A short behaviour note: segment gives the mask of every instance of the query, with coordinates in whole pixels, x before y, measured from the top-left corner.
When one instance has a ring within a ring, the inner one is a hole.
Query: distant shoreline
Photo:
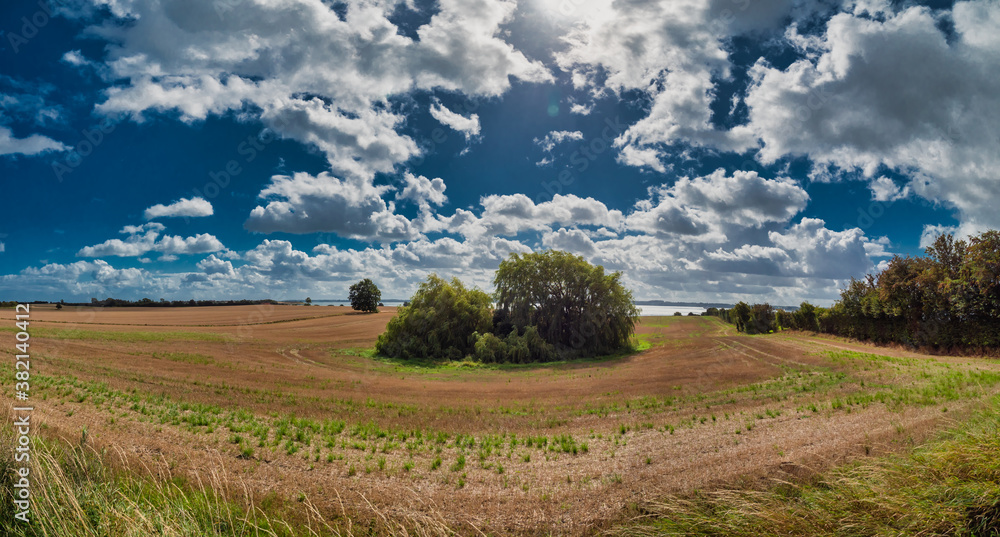
[[[177,300],[164,303],[156,302],[126,301],[113,298],[114,303],[110,305],[103,300],[96,303],[79,303],[63,302],[62,306],[92,307],[202,307],[269,304],[302,305],[306,304],[305,300],[276,300],[272,299],[224,301],[204,300],[196,302]],[[712,308],[732,308],[735,304],[727,303],[713,303],[681,301],[647,300],[636,300],[636,306],[673,307],[689,309],[698,308],[705,310]],[[350,299],[316,299],[309,302],[314,305],[350,306]],[[380,302],[386,306],[401,305],[409,300],[403,299],[384,299]],[[55,301],[23,301],[19,303],[44,305],[60,303]],[[783,306],[775,305],[774,309],[782,309],[786,311],[796,311],[798,306]],[[8,302],[0,302],[4,305],[16,303],[14,301]]]

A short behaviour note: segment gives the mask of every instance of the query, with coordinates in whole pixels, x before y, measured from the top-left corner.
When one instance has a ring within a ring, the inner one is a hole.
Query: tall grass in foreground
[[[300,496],[300,504],[286,502],[274,496],[267,496],[259,501],[243,481],[226,473],[221,464],[189,480],[171,475],[165,463],[157,468],[129,466],[122,454],[113,458],[92,448],[83,440],[78,444],[62,441],[47,441],[36,436],[31,458],[31,523],[25,524],[14,519],[13,495],[16,469],[22,465],[14,462],[14,441],[9,425],[0,428],[0,535],[7,537],[110,537],[189,536],[248,537],[399,535],[426,536],[452,534],[438,513],[422,516],[411,516],[400,522],[391,520],[371,507],[370,519],[358,525],[345,517],[325,518],[309,500]]]
[[[647,515],[613,532],[618,535],[725,535],[748,536],[827,535],[847,536],[910,535],[1000,536],[1000,398],[993,398],[991,407],[940,439],[919,447],[908,453],[865,460],[834,469],[806,483],[777,482],[766,490],[725,490],[664,499],[647,506]]]
[[[747,536],[810,535],[866,536],[873,535],[937,535],[1000,536],[1000,397],[993,397],[991,406],[943,437],[905,454],[869,459],[834,469],[807,482],[778,482],[765,490],[722,490],[666,499],[646,505],[646,515],[610,532],[619,535],[743,535]],[[13,537],[266,536],[454,535],[479,533],[474,528],[450,529],[438,512],[390,516],[371,507],[360,524],[345,516],[325,517],[304,497],[301,504],[268,497],[259,500],[239,478],[227,474],[221,464],[187,480],[171,474],[166,464],[153,467],[129,465],[121,453],[116,457],[97,452],[85,442],[47,441],[37,436],[32,458],[32,524],[14,523],[12,499],[14,478],[13,439],[9,426],[0,427],[0,535]]]

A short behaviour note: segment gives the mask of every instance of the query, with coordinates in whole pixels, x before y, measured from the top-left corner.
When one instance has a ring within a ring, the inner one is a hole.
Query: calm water
[[[705,308],[699,307],[671,306],[642,305],[638,306],[641,316],[670,316],[679,311],[682,315],[686,316],[690,313],[694,313],[695,315],[699,315],[706,311]]]
[[[336,306],[338,307],[343,306],[350,307],[350,301],[324,300],[314,300],[313,303],[314,306]],[[383,300],[382,303],[386,306],[390,306],[394,307],[402,305],[402,301],[388,300]]]

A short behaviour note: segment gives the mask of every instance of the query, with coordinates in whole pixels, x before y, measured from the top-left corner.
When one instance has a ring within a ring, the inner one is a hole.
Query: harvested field
[[[627,356],[571,363],[487,367],[475,364],[415,365],[371,356],[370,348],[394,311],[364,316],[339,307],[239,306],[198,308],[32,309],[33,402],[50,435],[76,439],[86,427],[88,443],[119,448],[127,458],[153,465],[166,462],[174,474],[202,475],[220,466],[259,495],[274,493],[289,500],[307,498],[334,524],[344,512],[360,521],[381,515],[408,524],[433,519],[464,532],[594,534],[628,518],[637,506],[667,494],[774,477],[801,477],[841,461],[910,446],[1000,390],[1000,364],[985,359],[934,357],[795,332],[745,337],[713,317],[644,318],[636,337],[646,350]],[[3,331],[13,327],[13,312],[4,311]],[[9,397],[13,374],[5,371],[4,390]]]

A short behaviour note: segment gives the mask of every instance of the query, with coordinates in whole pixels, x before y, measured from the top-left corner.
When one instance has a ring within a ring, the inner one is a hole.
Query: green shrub
[[[554,346],[545,341],[538,333],[537,329],[533,326],[525,329],[523,334],[519,334],[517,330],[513,330],[506,338],[501,339],[491,333],[480,335],[476,333],[475,351],[472,356],[475,360],[485,363],[530,363],[551,361],[559,358]]]
[[[497,337],[493,333],[479,334],[474,335],[475,341],[473,358],[478,361],[485,363],[498,363],[505,362],[508,354],[508,350],[505,341]]]

